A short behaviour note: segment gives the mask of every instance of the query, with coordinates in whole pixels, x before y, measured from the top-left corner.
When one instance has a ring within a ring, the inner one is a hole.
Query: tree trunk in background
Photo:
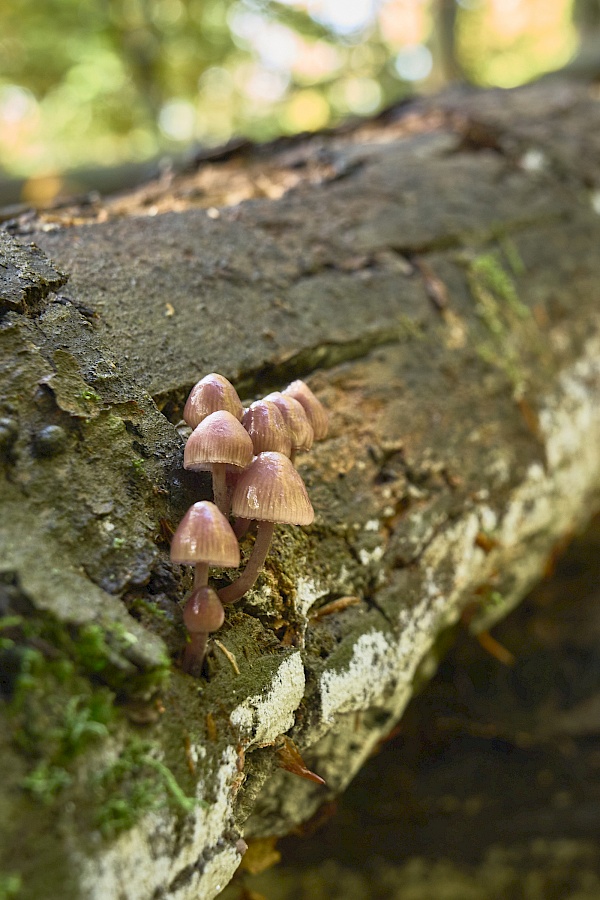
[[[509,92],[456,92],[407,106],[353,129],[244,149],[121,197],[16,219],[0,235],[0,441],[3,479],[0,502],[3,703],[0,843],[7,891],[24,898],[208,898],[217,895],[240,862],[243,837],[285,834],[341,790],[399,718],[415,687],[430,675],[457,622],[482,630],[506,614],[541,575],[557,547],[600,506],[599,104],[587,86],[548,81]],[[184,641],[180,604],[193,575],[168,560],[168,535],[192,501],[209,495],[209,482],[182,470],[183,441],[175,426],[191,384],[211,370],[229,376],[248,400],[304,376],[331,411],[331,436],[299,461],[317,515],[310,529],[279,528],[258,587],[229,612],[218,639],[238,665],[214,644],[205,679],[193,680],[177,667]],[[309,768],[327,780],[325,788],[281,769],[283,734],[294,740]]]

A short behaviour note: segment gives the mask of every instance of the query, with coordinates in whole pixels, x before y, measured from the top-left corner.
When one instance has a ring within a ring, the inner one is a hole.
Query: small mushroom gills
[[[314,438],[314,432],[306,414],[304,407],[294,398],[281,392],[273,392],[265,397],[264,401],[272,402],[278,407],[290,431],[292,446],[290,457],[293,463],[297,451],[307,451],[311,449]]]
[[[184,468],[193,471],[208,471],[212,472],[214,497],[215,503],[224,514],[228,515],[228,493],[226,481],[227,470],[241,471],[249,465],[253,456],[253,447],[251,438],[238,419],[227,411],[221,410],[210,414],[196,427],[188,439],[184,451]]]
[[[324,407],[307,385],[301,380],[296,380],[286,387],[282,393],[290,396],[297,400],[303,407],[309,420],[314,432],[314,440],[321,440],[327,435],[328,427],[328,414]]]
[[[224,604],[234,602],[240,598],[253,586],[267,556],[275,524],[310,525],[314,518],[314,512],[302,480],[289,458],[279,452],[266,452],[257,456],[250,466],[242,472],[235,487],[232,500],[232,511],[235,516],[258,521],[258,525],[255,543],[251,556],[243,573],[236,581],[219,591],[219,597]]]
[[[279,452],[289,457],[291,453],[292,445],[290,431],[280,410],[276,404],[266,400],[259,400],[254,403],[246,410],[242,419],[242,424],[249,434],[252,440],[255,455],[268,451]]]
[[[183,670],[189,674],[197,676],[201,674],[202,663],[205,655],[209,634],[217,630],[222,626],[224,619],[224,610],[221,602],[216,592],[207,586],[196,587],[186,601],[183,614],[183,619],[190,638],[185,648],[182,665]]]
[[[209,501],[201,501],[192,505],[181,521],[172,538],[170,552],[171,560],[175,563],[195,566],[194,588],[203,587],[207,585],[209,565],[236,568],[240,565],[240,552],[238,542],[228,521],[215,505]]]
[[[217,373],[210,373],[198,382],[192,389],[188,397],[184,408],[183,417],[185,421],[191,428],[195,428],[210,414],[219,410],[225,410],[231,413],[236,419],[241,420],[243,413],[243,407],[235,388],[225,377]]]

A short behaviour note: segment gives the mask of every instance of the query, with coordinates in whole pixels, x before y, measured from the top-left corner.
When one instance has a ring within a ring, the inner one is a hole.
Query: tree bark
[[[488,628],[512,608],[542,574],[557,546],[598,509],[600,493],[600,314],[598,102],[587,86],[548,81],[513,91],[451,92],[347,129],[233,152],[121,197],[20,217],[0,232],[0,451],[0,583],[3,696],[0,846],[6,883],[25,897],[104,898],[213,898],[229,880],[241,858],[240,837],[285,834],[342,789],[397,721],[415,688],[429,676],[455,627]],[[225,622],[208,656],[206,677],[193,680],[179,668],[185,637],[180,606],[193,572],[168,562],[168,536],[192,501],[209,497],[209,482],[182,470],[183,441],[176,427],[188,389],[209,370],[229,376],[247,400],[304,376],[331,412],[331,436],[298,460],[317,516],[310,529],[278,528],[264,574]],[[326,779],[327,789],[278,767],[283,734],[295,741],[309,769]]]

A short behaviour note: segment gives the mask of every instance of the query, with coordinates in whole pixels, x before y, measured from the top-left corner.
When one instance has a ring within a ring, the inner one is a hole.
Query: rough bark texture
[[[241,860],[239,838],[286,833],[343,788],[399,717],[416,686],[433,671],[443,642],[460,619],[483,629],[505,614],[541,574],[557,543],[587,520],[600,501],[600,387],[598,98],[585,86],[549,82],[513,91],[449,95],[403,108],[383,120],[340,133],[238,152],[123,198],[19,219],[0,238],[0,440],[3,483],[0,498],[3,702],[0,831],[6,891],[23,898],[86,898],[213,898]],[[308,529],[280,528],[258,587],[229,612],[219,640],[236,658],[240,674],[216,645],[209,656],[207,677],[198,682],[177,667],[184,640],[180,606],[192,574],[168,561],[168,533],[194,499],[208,495],[208,481],[182,472],[182,438],[175,428],[187,391],[211,369],[232,378],[246,399],[304,375],[331,411],[331,435],[299,462],[317,515]],[[327,780],[326,789],[277,768],[282,734],[292,737],[308,765]],[[329,615],[318,609],[347,596]]]

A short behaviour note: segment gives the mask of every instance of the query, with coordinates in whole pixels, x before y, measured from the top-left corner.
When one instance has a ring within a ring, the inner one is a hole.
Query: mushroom
[[[240,554],[238,542],[228,521],[215,505],[209,501],[200,501],[191,506],[180,523],[172,539],[170,551],[171,561],[181,564],[195,565],[194,588],[184,607],[184,621],[192,639],[184,652],[183,670],[190,673],[199,671],[205,651],[208,633],[219,628],[223,620],[222,606],[216,592],[207,587],[209,566],[238,567],[240,563]]]
[[[252,554],[243,573],[236,581],[218,592],[222,603],[232,603],[240,598],[253,586],[266,558],[276,523],[306,525],[313,521],[314,513],[302,479],[287,456],[277,452],[266,452],[257,456],[249,467],[240,474],[232,497],[232,511],[235,516],[258,521],[256,538]]]
[[[205,417],[218,410],[225,410],[231,413],[236,419],[241,420],[243,413],[243,407],[235,388],[225,377],[217,373],[210,373],[198,382],[192,389],[188,397],[184,408],[183,417],[186,423],[192,428],[196,428]]]
[[[213,489],[215,503],[224,515],[228,515],[228,493],[226,481],[226,470],[239,471],[247,467],[252,460],[253,454],[252,440],[240,422],[229,411],[221,410],[210,414],[196,427],[188,439],[184,451],[184,468],[194,471],[212,471]]]
[[[185,647],[182,665],[183,671],[189,674],[199,676],[201,672],[202,664],[205,654],[209,633],[216,631],[222,626],[224,619],[224,610],[216,591],[207,586],[195,588],[188,598],[183,611],[183,620],[191,638]]]
[[[268,451],[279,452],[289,457],[291,453],[292,445],[290,431],[280,410],[276,404],[266,400],[259,400],[254,403],[246,410],[242,419],[242,424],[250,436],[252,440],[255,455]]]
[[[290,395],[279,392],[274,392],[264,397],[264,402],[272,402],[278,407],[290,432],[292,443],[290,458],[294,463],[297,451],[307,451],[311,449],[314,438],[314,432],[304,408],[300,402]]]
[[[184,516],[174,534],[171,542],[170,557],[173,562],[186,565],[195,565],[194,588],[207,585],[209,566],[236,567],[240,566],[240,554],[238,542],[228,521],[215,505],[209,501],[200,501],[193,504]]]
[[[288,395],[294,398],[304,407],[306,414],[313,429],[315,440],[321,440],[326,436],[328,429],[328,414],[324,407],[314,394],[302,380],[295,380],[281,393]]]

